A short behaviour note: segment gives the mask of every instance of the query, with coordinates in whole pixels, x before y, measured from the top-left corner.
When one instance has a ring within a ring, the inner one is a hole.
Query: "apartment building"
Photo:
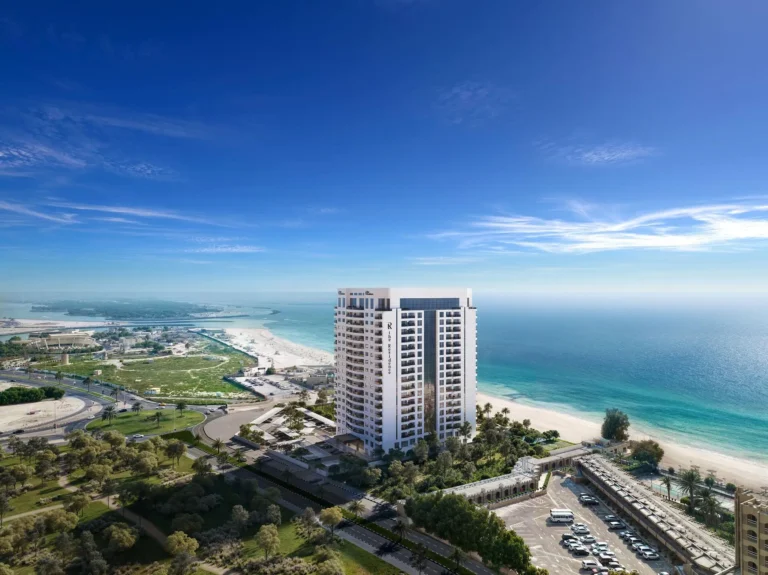
[[[747,575],[768,575],[768,496],[756,494],[752,491],[739,489],[736,494],[735,507],[735,524],[736,561],[741,573]]]
[[[471,436],[475,429],[476,381],[476,310],[473,306],[471,288],[345,288],[338,290],[335,313],[336,405],[337,428],[338,434],[350,434],[359,439],[365,451],[371,455],[394,448],[406,451],[414,446],[418,440],[434,432],[441,441],[450,436],[462,435]]]

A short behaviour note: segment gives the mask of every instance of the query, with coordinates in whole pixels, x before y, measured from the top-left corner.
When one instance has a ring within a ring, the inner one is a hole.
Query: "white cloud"
[[[438,98],[437,107],[442,116],[451,124],[478,125],[497,117],[502,113],[511,96],[509,91],[489,83],[471,82],[464,82],[440,91]]]
[[[157,218],[184,221],[216,225],[211,221],[200,218],[184,215],[171,211],[153,209],[119,206],[113,206],[82,204],[63,202],[50,202],[49,205],[62,208],[66,208],[81,211],[90,211],[119,214],[147,218]]]
[[[185,250],[189,253],[206,253],[210,254],[231,253],[258,253],[266,251],[263,247],[248,245],[216,245]]]
[[[477,262],[479,258],[471,257],[461,257],[439,256],[435,257],[417,257],[409,258],[409,261],[416,265],[432,266],[455,265]]]
[[[524,248],[529,250],[553,253],[581,253],[637,249],[644,250],[706,251],[727,246],[731,248],[751,247],[757,242],[768,239],[768,204],[722,204],[686,207],[645,213],[626,218],[587,218],[582,204],[575,204],[575,219],[549,219],[523,215],[501,216],[496,215],[482,217],[471,222],[470,229],[433,234],[434,239],[456,239],[460,248],[490,252]]]
[[[77,223],[73,214],[54,214],[44,213],[23,205],[4,201],[0,201],[0,210],[21,215],[59,223],[70,224]]]
[[[140,225],[146,225],[146,223],[135,220],[119,217],[98,217],[96,218],[91,218],[95,221],[100,221],[104,222],[121,224]]]
[[[658,150],[650,146],[642,145],[636,143],[616,140],[599,143],[575,143],[571,142],[559,143],[547,140],[540,140],[535,145],[539,150],[552,157],[569,163],[587,166],[617,165],[637,162],[658,154]]]

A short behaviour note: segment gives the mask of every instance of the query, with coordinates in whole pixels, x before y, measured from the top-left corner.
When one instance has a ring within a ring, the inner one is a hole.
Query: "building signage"
[[[392,326],[393,326],[392,322],[387,322],[387,374],[391,376],[392,370]]]

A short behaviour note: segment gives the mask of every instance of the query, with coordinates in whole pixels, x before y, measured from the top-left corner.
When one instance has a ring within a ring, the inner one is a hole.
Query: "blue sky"
[[[0,266],[4,292],[167,293],[202,291],[324,291],[339,285],[469,285],[479,291],[525,293],[720,293],[765,291],[768,229],[768,74],[763,73],[768,45],[768,5],[761,1],[725,3],[713,1],[569,2],[422,0],[349,0],[334,2],[234,2],[225,11],[210,3],[99,3],[23,2],[0,10]]]

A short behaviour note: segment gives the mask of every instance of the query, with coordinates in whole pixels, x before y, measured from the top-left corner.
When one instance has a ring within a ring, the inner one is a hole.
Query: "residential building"
[[[748,575],[768,575],[768,494],[759,495],[749,490],[738,489],[736,494],[735,507],[735,528],[736,562],[741,569],[741,573]]]
[[[476,309],[473,305],[471,290],[466,288],[339,288],[335,312],[336,406],[337,428],[339,434],[350,434],[359,439],[365,452],[371,454],[392,449],[410,450],[420,439],[434,432],[440,441],[464,431],[468,437],[475,429],[476,379]]]

